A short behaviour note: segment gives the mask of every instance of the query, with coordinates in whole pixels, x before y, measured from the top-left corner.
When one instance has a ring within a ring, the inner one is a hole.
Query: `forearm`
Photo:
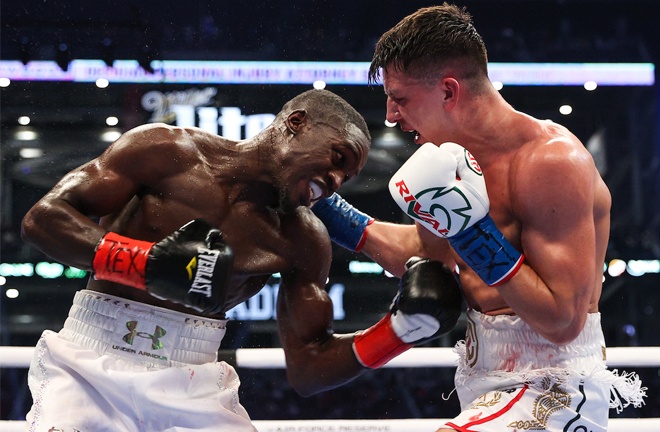
[[[405,270],[405,263],[411,257],[415,256],[427,258],[444,263],[452,269],[456,265],[453,253],[446,239],[438,238],[421,225],[399,224],[377,221],[369,227],[368,235],[362,252],[397,277],[401,277]]]
[[[383,268],[397,277],[401,277],[405,270],[405,262],[412,256],[427,256],[424,252],[414,225],[395,224],[381,221],[376,221],[369,226],[368,234],[361,252],[383,267]]]
[[[462,297],[458,283],[452,271],[445,264],[427,259],[414,258],[405,263],[406,270],[401,279],[398,293],[391,304],[389,312],[373,325],[352,335],[334,335],[330,329],[331,303],[325,301],[316,308],[311,316],[316,318],[316,323],[312,320],[298,321],[294,314],[283,315],[278,312],[280,335],[286,353],[289,382],[300,394],[308,395],[333,388],[350,381],[367,370],[380,368],[398,355],[417,345],[439,337],[453,329],[461,313]],[[280,302],[280,312],[290,303]],[[304,308],[305,316],[311,309]],[[316,331],[306,333],[309,328]],[[314,303],[306,303],[311,307]]]
[[[496,288],[502,298],[513,311],[517,315],[543,337],[556,344],[563,344],[568,343],[577,337],[583,327],[588,310],[588,295],[578,298],[562,296],[547,285],[529,265],[523,265],[516,275],[506,283]],[[585,293],[590,291],[584,289]]]
[[[322,342],[309,343],[295,349],[295,353],[285,349],[287,370],[287,377],[290,384],[301,396],[309,396],[338,387],[351,381],[369,370],[360,365],[353,352],[352,346],[354,334],[340,335],[334,334]]]
[[[104,229],[87,217],[75,211],[65,202],[61,204],[50,203],[46,205],[38,204],[27,213],[22,222],[21,229],[21,236],[23,241],[33,246],[54,260],[85,270],[91,270],[92,261],[94,254],[94,249],[99,240],[105,233]]]

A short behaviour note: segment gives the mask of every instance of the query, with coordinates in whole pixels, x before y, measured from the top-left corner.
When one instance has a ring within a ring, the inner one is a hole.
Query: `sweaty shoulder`
[[[512,161],[513,165],[518,169],[531,175],[551,174],[556,171],[571,168],[575,170],[584,170],[591,171],[595,170],[593,159],[581,141],[566,128],[550,121],[541,121],[537,133],[526,144],[522,146]]]
[[[603,186],[602,180],[596,168],[593,158],[581,141],[566,128],[550,121],[539,121],[539,128],[535,137],[522,147],[512,161],[512,172],[513,176],[511,186],[514,190],[513,197],[519,200],[517,204],[523,206],[533,203],[537,203],[549,194],[554,195],[558,190],[576,198],[583,198],[585,203],[593,203],[595,196]]]
[[[205,143],[209,143],[214,139],[221,139],[216,136],[200,130],[176,127],[161,123],[156,123],[136,127],[124,133],[106,152],[104,159],[109,162],[115,161],[126,164],[127,168],[133,166],[137,168],[155,170],[155,174],[162,171],[167,172],[183,170],[200,159],[200,148]]]
[[[177,127],[161,123],[155,123],[138,126],[132,129],[123,134],[121,138],[117,141],[117,144],[129,145],[137,149],[141,147],[150,150],[184,150],[188,147],[193,146],[195,137],[198,139],[208,139],[205,132],[201,133],[194,130]]]

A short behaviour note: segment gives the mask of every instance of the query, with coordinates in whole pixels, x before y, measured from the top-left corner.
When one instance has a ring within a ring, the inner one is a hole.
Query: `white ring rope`
[[[453,348],[414,348],[400,355],[388,363],[383,367],[400,368],[456,367],[457,362],[457,355],[453,352]],[[607,364],[609,368],[626,366],[635,367],[660,367],[660,347],[613,347],[607,349]],[[219,351],[222,358],[224,353],[231,353],[235,358],[235,366],[252,369],[262,369],[285,368],[284,354],[282,348],[262,348],[258,349],[238,349],[230,351]],[[35,347],[21,347],[1,346],[0,351],[0,368],[23,367],[28,367]]]
[[[253,421],[254,426],[261,432],[431,432],[443,425],[446,419],[393,419],[389,420],[269,420]],[[623,419],[610,419],[608,423],[608,432],[660,432],[660,418],[640,419]],[[26,421],[0,421],[0,432],[24,432],[26,427]]]
[[[274,421],[270,420],[252,421],[260,432],[382,432],[432,432],[444,423],[444,419],[400,419],[398,420],[302,420]],[[404,368],[435,367],[456,367],[457,357],[452,348],[414,348],[402,354],[383,367]],[[607,363],[609,367],[655,367],[660,366],[660,347],[616,347],[607,349]],[[238,349],[234,351],[221,351],[220,355],[235,356],[235,366],[253,369],[262,369],[285,368],[284,351],[278,347],[268,349]],[[609,420],[608,432],[660,432],[660,418],[633,419],[617,418]],[[1,346],[0,351],[0,368],[25,368],[29,366],[35,347],[15,347]],[[0,432],[23,432],[27,426],[25,421],[0,421]]]

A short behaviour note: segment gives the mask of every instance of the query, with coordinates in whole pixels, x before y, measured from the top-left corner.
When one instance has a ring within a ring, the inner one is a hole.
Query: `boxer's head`
[[[445,5],[423,8],[406,17],[390,30],[383,34],[377,43],[369,71],[369,83],[375,83],[380,80],[379,75],[381,70],[404,73],[410,77],[426,81],[430,84],[436,83],[448,70],[459,75],[455,77],[464,80],[487,77],[487,53],[483,40],[472,24],[472,19],[465,9],[445,3]]]
[[[274,127],[272,131],[273,149],[282,168],[276,177],[276,183],[281,195],[281,209],[285,210],[299,206],[309,206],[321,198],[329,196],[340,187],[343,182],[357,175],[366,163],[371,140],[370,134],[364,118],[345,100],[333,93],[325,90],[310,90],[295,97],[284,105],[274,122]]]

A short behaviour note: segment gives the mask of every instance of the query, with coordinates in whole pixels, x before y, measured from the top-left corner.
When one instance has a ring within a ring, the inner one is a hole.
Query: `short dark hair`
[[[334,93],[327,90],[313,89],[304,92],[296,96],[286,103],[280,112],[279,116],[285,116],[295,109],[306,109],[311,117],[333,119],[354,124],[361,130],[370,141],[371,139],[367,124],[363,116],[357,112],[357,110],[345,100]]]
[[[370,84],[378,82],[380,70],[392,67],[396,70],[430,82],[436,79],[446,66],[458,64],[463,78],[487,77],[487,52],[484,42],[472,24],[472,17],[465,9],[446,3],[442,5],[422,8],[402,20],[395,26],[382,35],[376,45],[374,54],[369,69],[368,79]]]

